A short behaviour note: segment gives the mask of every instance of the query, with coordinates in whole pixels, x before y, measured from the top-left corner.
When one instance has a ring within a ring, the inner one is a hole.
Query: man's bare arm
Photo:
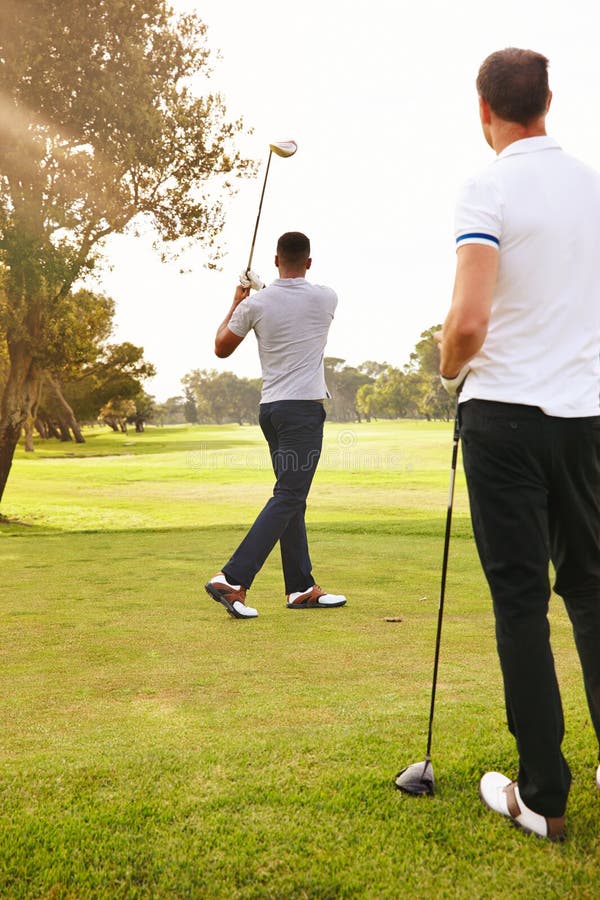
[[[487,334],[492,302],[498,274],[499,256],[497,249],[481,244],[468,244],[457,250],[457,263],[455,281],[451,306],[441,332],[435,336],[440,346],[440,372],[444,378],[453,379],[479,350],[483,344]]]
[[[232,304],[225,318],[218,328],[215,340],[215,353],[218,358],[227,358],[232,354],[244,338],[237,335],[229,329],[228,325],[235,310],[240,303],[249,296],[250,288],[245,288],[240,285],[237,285]]]

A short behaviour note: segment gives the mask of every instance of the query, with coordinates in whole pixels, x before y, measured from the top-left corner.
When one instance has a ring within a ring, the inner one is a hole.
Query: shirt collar
[[[536,152],[551,149],[561,149],[560,145],[551,137],[547,135],[544,135],[517,140],[509,145],[498,155],[497,159],[501,159],[507,156]]]

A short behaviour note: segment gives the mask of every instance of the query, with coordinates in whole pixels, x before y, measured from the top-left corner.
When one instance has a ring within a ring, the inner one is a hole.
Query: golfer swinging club
[[[300,609],[340,607],[346,603],[346,597],[328,593],[315,584],[309,554],[305,523],[306,501],[321,452],[325,414],[323,400],[330,396],[325,385],[323,360],[327,337],[337,303],[337,295],[330,288],[309,283],[305,277],[311,263],[309,238],[299,232],[287,232],[279,238],[275,260],[280,276],[265,289],[254,272],[244,273],[236,289],[232,306],[217,332],[214,351],[220,359],[232,354],[250,330],[255,330],[263,377],[259,422],[268,443],[276,481],[272,496],[231,558],[205,586],[210,596],[223,605],[232,617],[242,619],[256,618],[257,609],[246,605],[246,593],[274,546],[279,540],[288,609]],[[251,286],[258,292],[249,297]]]
[[[536,52],[511,48],[491,54],[481,65],[477,80],[480,116],[485,138],[498,156],[491,166],[467,184],[458,202],[456,218],[457,268],[452,304],[441,334],[440,372],[449,392],[454,393],[463,381],[459,410],[462,446],[475,538],[493,600],[497,645],[504,683],[508,726],[515,738],[519,764],[513,778],[490,771],[480,781],[480,797],[490,809],[507,817],[523,830],[551,840],[565,839],[565,811],[572,776],[561,749],[564,730],[563,712],[549,636],[549,561],[555,569],[554,590],[563,598],[572,624],[593,725],[600,744],[600,175],[567,154],[546,134],[545,119],[551,100],[547,73],[548,59]],[[596,783],[600,788],[600,767],[596,768]]]

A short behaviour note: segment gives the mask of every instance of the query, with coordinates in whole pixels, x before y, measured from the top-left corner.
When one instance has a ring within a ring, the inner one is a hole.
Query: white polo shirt
[[[263,379],[261,403],[284,400],[322,400],[329,396],[324,377],[324,353],[328,334],[337,304],[337,296],[331,288],[310,283],[304,277],[277,279],[268,286],[242,301],[236,308],[228,324],[229,330],[243,338],[253,328],[257,339]]]
[[[486,340],[473,361],[461,394],[462,403],[474,398],[538,406],[548,415],[563,417],[586,417],[600,414],[600,174],[565,153],[551,137],[541,136],[517,141],[508,146],[481,175],[465,184],[456,209],[456,248],[468,243],[481,243],[497,248],[500,254],[499,271]]]

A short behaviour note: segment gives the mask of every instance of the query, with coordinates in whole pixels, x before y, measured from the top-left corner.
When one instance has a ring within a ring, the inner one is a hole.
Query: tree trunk
[[[39,374],[31,353],[25,343],[16,343],[9,347],[10,359],[10,369],[0,405],[0,501],[2,498],[11,468],[15,450],[20,437],[23,426],[35,404],[39,389]]]
[[[34,452],[33,425],[33,418],[30,414],[26,420],[24,424],[25,446],[26,452]]]
[[[74,436],[76,443],[86,443],[82,434],[80,426],[76,418],[72,408],[64,396],[60,384],[56,378],[47,371],[43,374],[47,382],[51,387],[55,395],[66,414],[66,421]],[[66,439],[70,440],[70,437]]]
[[[69,442],[72,440],[70,431],[68,423],[59,419],[58,426],[60,434],[60,438],[61,442]]]
[[[34,423],[35,427],[38,432],[39,436],[43,439],[47,439],[49,435],[48,434],[48,430],[46,424],[42,418],[38,415],[35,419]]]

